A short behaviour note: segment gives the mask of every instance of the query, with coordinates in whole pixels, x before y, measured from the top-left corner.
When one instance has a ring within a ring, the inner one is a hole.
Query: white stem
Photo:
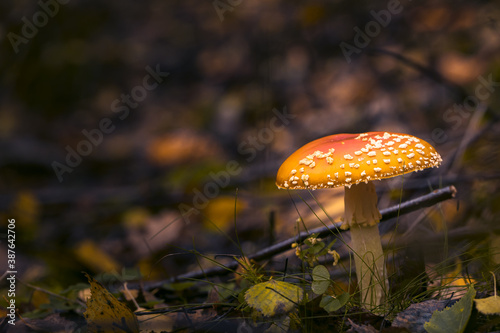
[[[378,306],[383,302],[385,294],[387,290],[387,277],[384,256],[381,243],[378,225],[366,227],[360,226],[355,226],[351,227],[351,247],[354,253],[355,266],[359,289],[361,293],[361,301],[371,310]]]
[[[351,228],[351,247],[354,253],[357,279],[359,288],[361,292],[361,300],[371,311],[381,304],[388,289],[388,284],[384,256],[378,226],[381,215],[377,207],[377,197],[374,184],[370,182],[366,184],[362,183],[345,188],[345,226]]]

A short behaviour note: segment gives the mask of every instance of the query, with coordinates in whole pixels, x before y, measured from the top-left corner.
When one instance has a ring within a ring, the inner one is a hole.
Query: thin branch
[[[197,306],[187,307],[183,306],[183,307],[174,309],[170,308],[164,308],[148,310],[138,311],[134,312],[135,315],[139,316],[157,314],[161,314],[181,312],[185,311],[189,312],[193,312],[197,310],[203,310],[212,308],[215,306],[223,308],[234,308],[236,304],[226,303],[228,304],[222,303],[208,303],[210,304],[205,304]]]
[[[382,217],[380,222],[386,221],[392,218],[412,212],[421,208],[429,207],[435,204],[455,197],[456,191],[455,186],[448,186],[448,187],[440,189],[401,204],[385,209],[381,211]],[[285,252],[292,249],[291,244],[297,242],[301,242],[308,238],[312,234],[318,234],[318,237],[324,237],[342,232],[340,228],[341,223],[334,223],[330,226],[317,228],[306,232],[302,232],[298,235],[285,240],[264,249],[252,255],[247,258],[258,261],[270,258],[277,254]],[[238,264],[235,260],[227,264],[207,269],[203,271],[195,271],[182,274],[164,281],[149,283],[145,285],[146,289],[150,290],[160,287],[165,283],[170,283],[184,280],[205,278],[213,276],[220,276],[228,274],[237,268]]]
[[[428,77],[437,83],[442,85],[454,94],[462,101],[468,95],[465,90],[461,86],[457,85],[450,81],[446,79],[437,71],[429,67],[422,65],[403,55],[389,50],[376,48],[370,48],[366,50],[366,54],[371,55],[386,55],[394,58],[398,60],[402,63],[411,68],[419,72]]]

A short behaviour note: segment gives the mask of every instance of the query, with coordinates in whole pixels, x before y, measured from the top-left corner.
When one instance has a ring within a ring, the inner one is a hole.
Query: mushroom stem
[[[386,287],[386,273],[384,257],[379,234],[378,225],[365,227],[359,226],[353,226],[351,229],[351,245],[354,255],[358,284],[361,294],[361,301],[368,306],[371,311],[382,303],[383,298]]]
[[[356,272],[359,287],[361,294],[361,300],[371,311],[381,304],[388,287],[387,276],[384,257],[378,225],[381,215],[377,207],[377,197],[374,184],[371,182],[366,183],[362,183],[345,188],[345,223],[344,227],[349,227],[351,231],[351,247],[354,253]]]

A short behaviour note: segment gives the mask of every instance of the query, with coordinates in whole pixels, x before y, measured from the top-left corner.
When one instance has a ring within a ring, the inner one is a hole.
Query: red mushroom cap
[[[330,188],[341,186],[350,186],[358,183],[387,178],[432,167],[438,167],[442,161],[441,157],[431,145],[425,141],[411,135],[397,133],[379,132],[368,132],[361,134],[338,134],[324,137],[311,142],[303,146],[287,158],[278,171],[276,184],[279,188],[290,189],[307,189]]]

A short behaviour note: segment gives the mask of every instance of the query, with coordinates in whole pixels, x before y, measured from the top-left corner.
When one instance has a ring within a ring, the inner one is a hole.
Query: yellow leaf
[[[433,281],[432,286],[446,286],[446,288],[439,288],[439,294],[443,297],[449,297],[452,299],[458,299],[462,297],[467,291],[466,287],[472,284],[476,284],[476,280],[462,274],[463,266],[461,261],[457,259],[455,266],[450,266],[454,270],[445,273],[439,272],[435,270],[430,266],[428,268],[428,274]]]
[[[50,299],[47,293],[43,292],[39,290],[34,290],[31,299],[31,304],[36,308],[40,308],[41,305],[46,304],[50,304]]]
[[[436,232],[441,232],[453,226],[453,221],[457,221],[456,217],[459,213],[457,210],[457,203],[454,201],[450,201],[448,202],[444,202],[440,204],[440,210],[430,210],[427,216],[428,221],[430,222]],[[465,206],[464,204],[460,206]]]
[[[500,314],[500,297],[498,296],[492,296],[487,298],[481,299],[475,299],[476,305],[477,310],[482,313],[487,315],[492,314]]]
[[[34,238],[38,229],[38,223],[40,212],[40,204],[37,198],[30,192],[20,192],[16,197],[11,207],[11,213],[16,219],[16,223],[19,227],[23,229],[23,237],[29,239]]]
[[[85,274],[91,286],[91,297],[87,301],[87,308],[84,314],[87,324],[87,331],[92,333],[101,332],[116,332],[139,333],[139,327],[137,319],[133,312],[124,304],[118,300],[98,282],[87,274]]]
[[[150,217],[150,214],[148,210],[142,207],[132,207],[125,212],[123,216],[123,224],[128,227],[142,227],[146,225],[147,221]]]
[[[75,253],[79,260],[92,269],[98,272],[111,272],[119,270],[119,266],[117,262],[106,253],[99,248],[93,241],[89,240],[84,240],[76,246]]]
[[[216,231],[219,229],[226,231],[230,229],[233,225],[235,214],[237,215],[244,207],[245,209],[245,204],[240,198],[236,201],[234,197],[228,196],[220,196],[210,201],[204,211],[206,217],[203,221],[204,225],[210,230]]]
[[[475,299],[476,303],[476,307],[478,311],[482,313],[487,315],[490,314],[500,314],[500,297],[497,296],[496,283],[496,277],[494,273],[490,271],[493,277],[494,283],[493,282],[494,290],[494,296],[482,299]]]
[[[273,280],[269,280],[269,281],[257,284],[248,289],[245,295],[245,300],[249,306],[261,312],[265,316],[273,317],[272,316],[285,314],[291,311],[303,298],[303,290],[299,287],[290,283]]]

